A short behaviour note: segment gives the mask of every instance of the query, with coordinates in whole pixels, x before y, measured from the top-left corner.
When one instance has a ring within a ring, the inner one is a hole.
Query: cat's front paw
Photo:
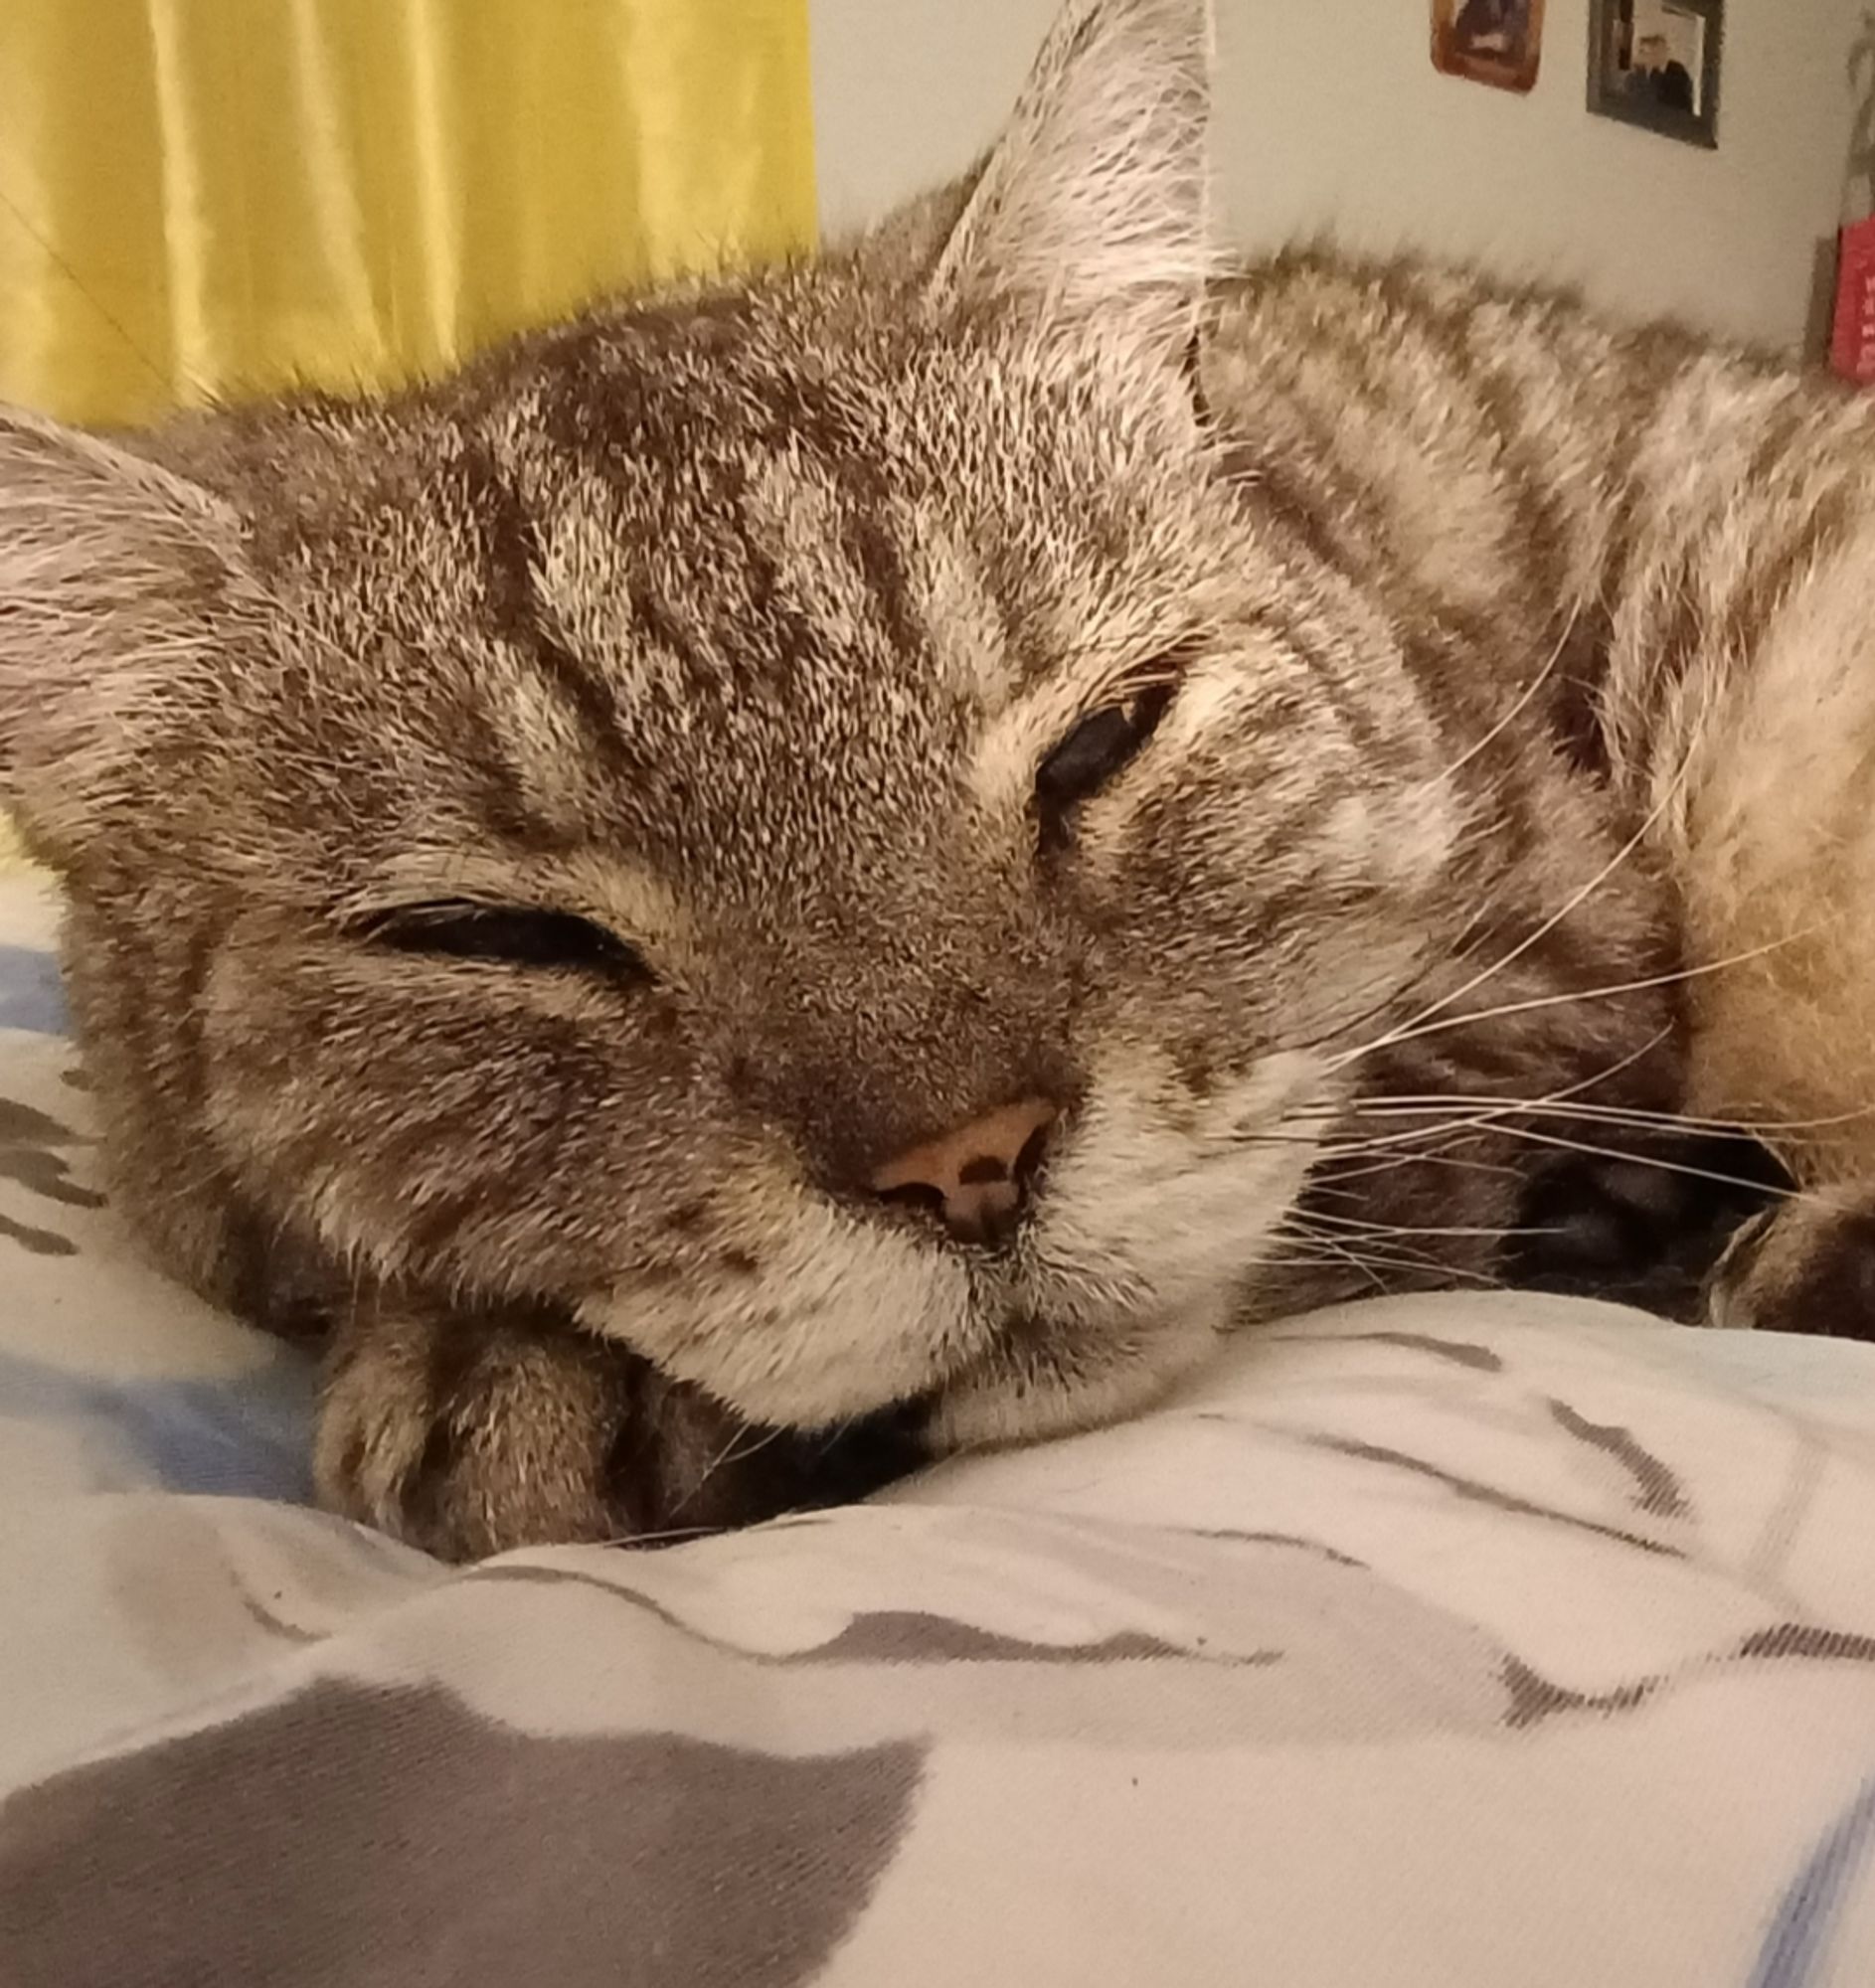
[[[627,1414],[631,1356],[568,1327],[532,1318],[374,1306],[341,1325],[331,1348],[314,1451],[314,1476],[320,1499],[331,1509],[450,1561],[469,1560],[522,1545],[602,1540],[641,1529],[621,1492],[611,1446]]]
[[[1707,1285],[1707,1318],[1713,1326],[1875,1340],[1875,1190],[1863,1189],[1852,1195],[1836,1193],[1794,1196],[1757,1215],[1735,1234]]]
[[[890,1411],[828,1431],[780,1430],[752,1425],[693,1387],[670,1381],[624,1347],[531,1308],[467,1311],[382,1304],[361,1308],[335,1335],[315,1445],[315,1479],[322,1503],[444,1559],[461,1562],[524,1546],[584,1543],[652,1544],[759,1522],[784,1512],[858,1499],[914,1469],[927,1458],[924,1409]]]

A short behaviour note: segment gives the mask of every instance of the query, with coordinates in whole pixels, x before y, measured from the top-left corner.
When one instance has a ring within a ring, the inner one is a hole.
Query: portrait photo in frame
[[[1592,0],[1588,103],[1591,110],[1679,141],[1717,149],[1724,0]]]
[[[1541,58],[1544,0],[1433,0],[1433,63],[1442,72],[1516,92],[1529,92],[1537,79]]]

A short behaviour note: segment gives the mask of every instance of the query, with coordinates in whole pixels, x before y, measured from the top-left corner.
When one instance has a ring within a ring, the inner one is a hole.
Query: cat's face
[[[68,700],[14,696],[10,757],[29,824],[133,971],[139,948],[192,948],[191,1107],[242,1192],[378,1276],[430,1288],[550,1297],[757,1420],[816,1425],[931,1394],[952,1439],[1036,1431],[1125,1408],[1202,1348],[1272,1247],[1337,1092],[1331,1051],[1409,976],[1431,940],[1456,817],[1380,619],[1297,553],[1260,534],[1213,458],[1184,377],[1169,249],[1130,311],[1076,309],[1069,284],[1021,281],[1023,244],[1060,258],[1061,201],[1019,145],[982,181],[938,269],[887,282],[863,257],[554,332],[392,409],[277,411],[177,444],[160,474],[27,427],[12,434],[10,486],[39,504],[38,571],[91,605]],[[919,1197],[881,1191],[900,1155],[1011,1105],[1026,1111],[1024,1219],[992,1241],[957,1239]],[[1131,61],[1191,62],[1169,4],[1123,11]],[[109,571],[56,546],[85,501],[120,542]],[[1044,135],[1087,53],[1064,35],[1063,72],[1027,114]]]
[[[229,874],[229,817],[205,819],[200,857],[226,917],[203,996],[216,1131],[349,1252],[434,1281],[548,1292],[762,1420],[822,1421],[933,1388],[1017,1342],[1039,1369],[1151,1362],[1220,1323],[1300,1178],[1309,1127],[1285,1115],[1323,1097],[1322,1043],[1384,993],[1415,953],[1416,885],[1444,855],[1409,762],[1389,781],[1333,691],[1352,692],[1362,633],[1249,534],[1175,388],[1133,399],[1103,390],[1099,348],[1065,356],[1016,323],[868,330],[814,323],[822,301],[786,284],[700,325],[680,312],[550,342],[465,417],[453,403],[344,429],[290,519],[271,518],[259,565],[273,670],[242,670],[196,782],[240,823],[241,875]],[[880,1199],[874,1176],[932,1135],[1030,1098],[1058,1107],[1025,1222],[1005,1248],[957,1244],[926,1209]],[[472,906],[530,914],[522,927],[475,921]]]

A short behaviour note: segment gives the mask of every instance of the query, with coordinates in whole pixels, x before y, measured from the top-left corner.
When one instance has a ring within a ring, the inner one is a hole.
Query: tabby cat
[[[1765,362],[1428,267],[1296,252],[1251,269],[1222,265],[1206,228],[1209,26],[1202,0],[1075,0],[988,159],[871,235],[803,265],[604,308],[383,404],[303,398],[107,442],[17,413],[0,420],[0,757],[10,804],[69,892],[65,962],[120,1205],[176,1274],[268,1322],[330,1339],[316,1475],[332,1506],[455,1557],[532,1541],[657,1537],[860,1490],[922,1454],[1066,1430],[1140,1408],[1235,1325],[1361,1290],[1492,1281],[1518,1268],[1561,1160],[1662,1156],[1671,1123],[1758,1126],[1802,1187],[1741,1234],[1711,1295],[1725,1321],[1864,1330],[1875,1320],[1874,927],[1875,408]]]

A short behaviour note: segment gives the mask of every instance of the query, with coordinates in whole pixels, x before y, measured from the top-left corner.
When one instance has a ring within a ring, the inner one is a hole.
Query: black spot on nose
[[[1019,1231],[1050,1128],[1060,1115],[1057,1104],[1034,1096],[1001,1106],[901,1153],[873,1172],[873,1192],[888,1205],[917,1208],[937,1216],[954,1241],[977,1246],[1002,1249]]]
[[[925,1183],[910,1182],[882,1191],[877,1198],[886,1205],[904,1207],[939,1216],[943,1214],[945,1198],[940,1189]]]

